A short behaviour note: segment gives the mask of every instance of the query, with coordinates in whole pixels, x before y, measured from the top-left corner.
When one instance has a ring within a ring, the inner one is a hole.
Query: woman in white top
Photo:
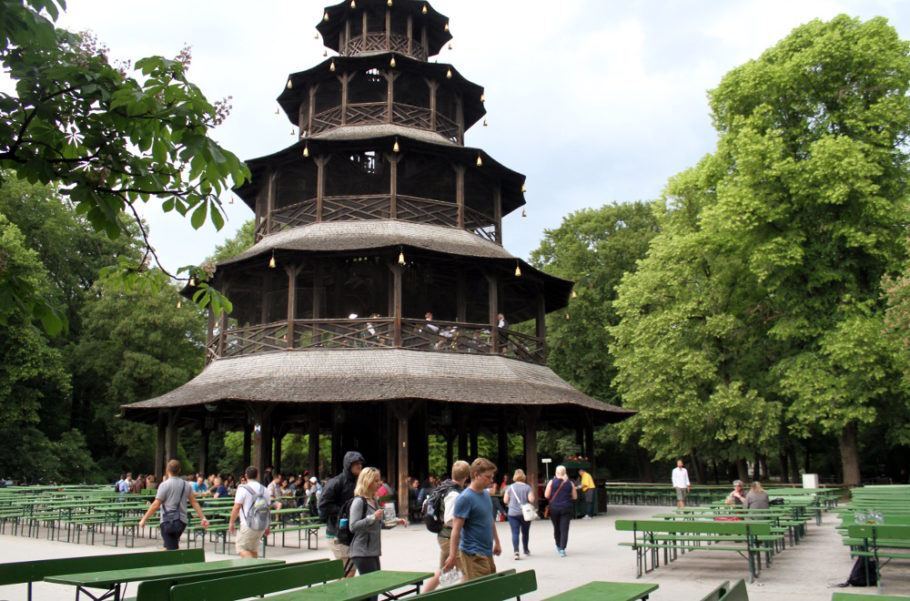
[[[529,556],[529,533],[531,522],[524,518],[522,506],[526,504],[536,505],[536,497],[530,486],[526,482],[526,477],[524,471],[520,469],[516,469],[513,475],[513,483],[505,489],[503,501],[508,508],[507,517],[511,528],[513,549],[515,561],[519,559],[519,532],[521,535],[522,545],[525,556]]]

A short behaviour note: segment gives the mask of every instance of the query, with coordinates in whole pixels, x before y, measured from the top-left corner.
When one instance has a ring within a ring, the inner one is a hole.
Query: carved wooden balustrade
[[[278,351],[302,351],[316,349],[339,349],[400,348],[420,351],[477,354],[495,354],[537,364],[546,364],[545,340],[512,330],[495,329],[486,324],[437,321],[429,322],[419,319],[400,319],[400,332],[393,317],[348,319],[294,319],[290,329],[288,321],[231,328],[214,336],[207,348],[207,361]]]
[[[411,56],[420,60],[426,60],[426,54],[422,45],[415,40],[409,49],[407,36],[399,34],[390,34],[387,39],[386,32],[380,33],[367,33],[365,41],[363,35],[352,36],[344,48],[344,54],[349,56],[366,53],[392,51]]]
[[[331,108],[314,115],[311,134],[316,134],[345,125],[393,124],[425,130],[434,131],[432,111],[428,108],[401,103],[392,103],[392,120],[388,119],[388,102],[348,103],[345,113],[340,106]],[[459,142],[459,129],[454,121],[437,111],[436,118],[435,131],[453,142]]]
[[[322,221],[370,220],[391,219],[391,194],[352,196],[328,196],[323,198]],[[458,226],[458,206],[450,202],[399,194],[396,198],[396,219],[409,222],[454,227]],[[317,222],[317,199],[309,199],[272,211],[269,220],[263,221],[256,229],[256,240],[267,234]],[[497,243],[495,226],[491,218],[474,209],[464,207],[464,228],[476,235],[492,242]]]

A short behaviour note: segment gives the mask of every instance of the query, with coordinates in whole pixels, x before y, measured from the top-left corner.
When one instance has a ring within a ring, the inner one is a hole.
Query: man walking
[[[268,489],[258,481],[259,473],[257,467],[251,466],[245,469],[246,483],[238,487],[229,519],[228,528],[231,535],[236,534],[235,521],[239,514],[241,527],[239,533],[235,539],[235,544],[238,555],[242,558],[258,558],[259,544],[263,536],[268,537],[269,533],[269,513],[271,508],[272,500]]]
[[[672,484],[676,492],[677,502],[677,506],[680,510],[685,507],[685,502],[687,495],[691,490],[691,486],[686,468],[682,459],[677,459],[677,466],[672,472]]]
[[[187,499],[193,507],[201,522],[202,528],[207,528],[209,524],[192,490],[191,484],[185,481],[179,477],[181,469],[179,460],[173,459],[166,464],[167,479],[158,487],[155,499],[139,523],[139,528],[144,528],[148,518],[161,508],[160,524],[161,534],[165,550],[177,550],[179,546],[179,541],[189,522],[186,507]]]
[[[440,549],[440,567],[444,566],[451,552],[451,535],[454,518],[455,502],[464,488],[470,473],[470,466],[466,461],[461,460],[454,462],[451,472],[451,479],[441,482],[440,487],[447,487],[448,491],[443,498],[443,528],[437,535],[437,539]]]
[[[581,479],[580,487],[584,496],[585,506],[585,515],[583,519],[589,520],[593,518],[594,512],[594,505],[595,483],[590,473],[585,470],[580,468],[579,471],[580,481]]]
[[[356,567],[350,558],[348,545],[341,544],[335,537],[338,529],[338,519],[342,508],[347,501],[353,498],[357,480],[364,463],[364,458],[359,452],[349,451],[344,455],[342,472],[329,480],[324,489],[318,504],[319,516],[326,520],[326,535],[332,539],[332,551],[335,558],[344,561],[344,572],[346,578],[353,577],[356,572]]]
[[[492,483],[497,468],[492,462],[484,458],[476,458],[470,467],[471,484],[458,497],[455,502],[449,557],[442,568],[447,572],[459,562],[466,581],[495,573],[496,569],[493,557],[501,554],[501,547],[493,519],[492,504],[488,489]]]

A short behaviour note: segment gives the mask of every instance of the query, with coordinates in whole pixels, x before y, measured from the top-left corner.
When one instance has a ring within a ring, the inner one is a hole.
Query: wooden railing
[[[348,319],[295,319],[289,329],[289,321],[232,328],[214,336],[207,348],[206,357],[207,361],[223,358],[237,357],[277,351],[302,351],[316,349],[387,349],[396,348],[433,352],[498,355],[536,364],[546,364],[545,341],[513,330],[492,328],[488,325],[403,318],[400,322],[400,330],[396,329],[396,320],[388,317]]]
[[[387,39],[385,31],[380,33],[368,33],[365,41],[363,35],[352,36],[344,48],[344,54],[349,56],[363,53],[392,51],[411,56],[420,60],[426,60],[426,55],[422,45],[416,40],[412,41],[410,53],[408,49],[408,37],[400,34],[391,34]]]
[[[345,196],[328,196],[323,198],[322,221],[369,220],[391,219],[391,196],[387,194],[373,195]],[[458,208],[454,203],[432,199],[398,194],[396,205],[396,219],[409,222],[454,227],[458,227]],[[256,229],[256,240],[267,234],[317,222],[316,199],[312,198],[271,211],[271,218],[264,220]],[[490,217],[477,210],[464,207],[464,228],[482,238],[497,243],[495,225]]]
[[[429,108],[401,103],[393,103],[391,122],[388,113],[388,102],[371,102],[369,103],[349,103],[344,114],[340,106],[331,108],[314,115],[311,134],[316,134],[345,125],[394,124],[433,132],[432,113]],[[456,122],[437,112],[435,131],[447,139],[457,143],[459,139],[459,131]]]

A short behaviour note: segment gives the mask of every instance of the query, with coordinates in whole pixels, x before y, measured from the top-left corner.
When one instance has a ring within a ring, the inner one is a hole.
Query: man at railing
[[[508,345],[508,338],[506,331],[508,323],[503,313],[497,313],[497,326],[499,342],[499,351],[502,355]]]

